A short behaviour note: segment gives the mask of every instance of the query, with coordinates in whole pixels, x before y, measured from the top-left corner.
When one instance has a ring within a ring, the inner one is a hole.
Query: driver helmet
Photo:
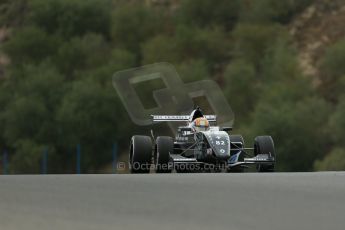
[[[193,130],[198,132],[201,131],[207,131],[209,128],[209,121],[204,117],[200,117],[198,118],[197,118],[193,121],[192,126]]]

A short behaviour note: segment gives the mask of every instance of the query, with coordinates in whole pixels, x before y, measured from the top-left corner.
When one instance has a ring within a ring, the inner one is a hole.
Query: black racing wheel
[[[259,154],[265,154],[269,155],[274,158],[275,158],[275,151],[274,144],[273,140],[271,136],[259,136],[255,138],[254,143],[254,155],[256,156]],[[257,167],[257,171],[260,172],[274,172],[274,163],[270,164],[258,164]]]
[[[130,169],[131,173],[149,173],[150,171],[151,162],[152,158],[152,142],[151,137],[147,136],[136,135],[132,137],[130,145],[130,151],[129,155]]]
[[[154,156],[155,168],[156,173],[171,173],[172,169],[172,165],[170,163],[170,154],[172,154],[174,150],[174,143],[172,138],[167,136],[158,136],[156,140],[155,152]]]

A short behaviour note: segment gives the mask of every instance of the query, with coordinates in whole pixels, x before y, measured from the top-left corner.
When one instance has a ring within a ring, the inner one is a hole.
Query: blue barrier
[[[48,158],[49,148],[45,147],[42,152],[42,155],[40,163],[40,173],[43,174],[47,174],[48,172]],[[118,144],[115,142],[112,147],[112,173],[117,173],[118,153]],[[82,145],[78,144],[76,146],[76,174],[81,174],[81,146]],[[8,174],[9,165],[8,160],[8,154],[7,150],[4,150],[2,156],[2,161],[0,164],[2,163],[3,174]]]
[[[46,147],[43,151],[42,155],[41,166],[41,174],[47,174],[47,169],[48,165],[47,167],[48,155],[48,147]]]
[[[113,144],[112,157],[112,173],[116,173],[117,171],[117,143],[115,143]]]
[[[8,154],[7,150],[4,150],[3,153],[2,164],[3,162],[2,168],[3,166],[3,174],[6,174],[4,175],[8,174]]]
[[[81,173],[81,146],[79,143],[77,146],[76,161],[76,173],[79,174]]]

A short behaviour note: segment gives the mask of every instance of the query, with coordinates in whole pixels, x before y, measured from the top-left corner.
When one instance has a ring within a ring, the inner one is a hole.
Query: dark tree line
[[[120,153],[126,153],[129,137],[134,133],[146,132],[131,122],[112,85],[111,78],[114,72],[156,62],[169,62],[175,65],[185,83],[210,77],[220,83],[226,96],[236,115],[235,130],[249,138],[263,133],[272,135],[275,139],[278,157],[278,169],[288,171],[345,169],[345,148],[344,144],[345,128],[345,97],[344,92],[345,80],[345,41],[340,41],[329,48],[322,59],[322,89],[313,87],[312,78],[304,76],[299,68],[293,39],[289,36],[286,26],[294,16],[311,4],[312,0],[295,1],[287,0],[280,1],[268,0],[232,1],[188,0],[182,1],[177,9],[164,8],[144,4],[140,1],[80,0],[1,0],[0,5],[0,24],[12,28],[9,40],[0,46],[1,50],[9,56],[11,63],[7,66],[5,78],[0,80],[0,147],[10,152],[10,170],[14,173],[39,172],[39,163],[45,148],[49,148],[49,172],[69,172],[74,164],[71,154],[77,144],[81,144],[83,153],[82,163],[84,172],[104,172],[111,160],[111,149],[114,142],[119,143]],[[153,97],[148,93],[141,93],[144,100]]]

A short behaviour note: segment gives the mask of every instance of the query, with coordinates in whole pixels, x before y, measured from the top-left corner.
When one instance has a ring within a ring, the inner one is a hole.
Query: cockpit
[[[193,110],[192,114],[191,112],[189,123],[190,121],[190,126],[193,130],[195,132],[205,131],[209,130],[210,127],[209,122],[204,116],[200,108],[198,107],[197,109]]]

